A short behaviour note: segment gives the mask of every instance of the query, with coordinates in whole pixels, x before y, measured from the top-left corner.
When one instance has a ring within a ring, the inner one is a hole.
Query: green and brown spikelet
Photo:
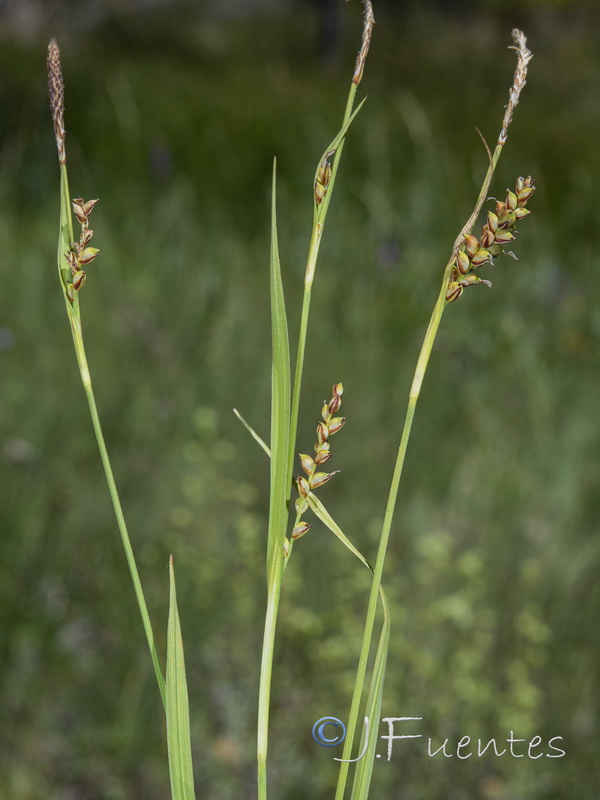
[[[66,275],[61,267],[61,273],[66,294],[70,302],[74,304],[77,294],[86,282],[86,274],[83,268],[96,259],[99,249],[89,246],[94,232],[89,227],[89,217],[97,200],[84,201],[81,197],[71,200],[71,209],[81,226],[81,234],[78,242],[69,242],[68,250],[62,253],[68,264],[69,271]],[[56,39],[52,38],[49,44],[47,60],[49,99],[61,173],[61,193],[63,193],[65,217],[69,203],[68,198],[68,185],[66,171],[65,129],[64,120],[64,86],[59,49]],[[68,225],[69,240],[73,235],[69,218]]]
[[[526,83],[528,65],[533,56],[532,52],[527,47],[527,39],[522,31],[516,28],[512,32],[513,45],[510,49],[516,50],[517,56],[517,64],[509,97],[509,101],[506,107],[498,143],[502,145],[506,142],[509,127],[513,117],[514,110],[519,101],[521,93]]]
[[[512,32],[513,45],[509,48],[517,53],[517,64],[494,155],[485,144],[490,163],[475,209],[456,240],[452,258],[448,265],[451,269],[446,289],[446,303],[453,302],[461,296],[465,287],[478,284],[491,285],[489,281],[481,279],[475,272],[485,263],[491,263],[494,257],[506,252],[503,247],[515,239],[515,224],[531,212],[524,207],[535,190],[533,178],[517,178],[514,192],[507,190],[506,202],[497,202],[495,212],[489,211],[479,240],[470,233],[479,214],[491,182],[498,159],[507,139],[508,129],[512,121],[514,112],[526,83],[528,64],[534,56],[527,47],[527,40],[523,32],[515,28]],[[515,258],[514,253],[507,252]]]
[[[332,396],[329,402],[325,401],[321,413],[322,419],[317,426],[317,438],[314,448],[315,454],[314,458],[307,454],[299,454],[301,466],[307,477],[300,475],[295,479],[299,495],[295,505],[296,511],[299,516],[305,512],[308,507],[308,496],[311,492],[322,486],[337,474],[339,470],[329,473],[317,471],[318,467],[330,460],[332,456],[330,446],[329,438],[340,430],[345,424],[345,418],[333,416],[339,411],[342,402],[343,388],[342,382],[333,385]],[[304,535],[311,527],[310,523],[298,519],[292,533],[292,539],[297,539]]]
[[[56,39],[52,38],[48,47],[47,65],[49,98],[58,153],[59,162],[62,167],[66,164],[65,139],[64,114],[64,83],[62,73],[60,57],[60,51]]]
[[[89,227],[89,217],[98,201],[97,199],[85,201],[81,198],[75,198],[71,203],[72,210],[81,227],[80,241],[71,244],[71,249],[65,255],[71,271],[71,280],[67,292],[72,302],[76,293],[85,285],[86,275],[83,267],[91,263],[97,256],[100,251],[96,248],[89,246],[94,233]]]
[[[479,239],[471,234],[465,236],[463,244],[457,251],[446,294],[447,303],[453,302],[460,297],[465,287],[477,284],[492,285],[489,281],[481,279],[475,272],[486,263],[492,263],[494,258],[502,254],[507,254],[517,258],[511,251],[505,251],[504,246],[516,239],[516,224],[531,213],[525,206],[535,190],[534,179],[530,175],[527,178],[519,177],[516,182],[514,192],[508,188],[505,201],[496,201],[495,212],[489,211]]]
[[[358,85],[361,81],[367,56],[369,50],[373,28],[375,21],[372,5],[370,0],[364,0],[365,12],[364,10],[363,33],[361,47],[356,60],[355,71],[353,77],[353,84]]]

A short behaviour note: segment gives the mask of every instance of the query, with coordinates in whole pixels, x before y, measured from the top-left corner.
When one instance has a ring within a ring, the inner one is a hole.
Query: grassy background
[[[359,35],[357,4],[344,7],[341,47],[329,60],[318,52],[314,12],[220,19],[183,4],[112,16],[85,30],[57,3],[57,25],[23,39],[6,26],[0,56],[0,268],[2,275],[0,431],[1,458],[0,551],[0,795],[11,800],[151,800],[169,795],[162,713],[82,393],[55,273],[59,174],[45,92],[45,47],[50,34],[59,36],[67,87],[67,146],[72,195],[101,198],[92,220],[101,257],[90,267],[82,299],[86,340],[101,415],[162,653],[166,634],[169,553],[174,552],[188,669],[198,796],[218,800],[254,796],[255,709],[265,593],[264,572],[268,464],[231,413],[233,405],[266,437],[269,411],[268,205],[272,156],[278,157],[281,256],[292,332],[297,329],[316,160],[339,126]],[[384,715],[422,717],[420,733],[456,744],[459,738],[564,737],[565,759],[428,757],[425,740],[396,743],[392,760],[375,765],[373,796],[407,800],[596,799],[600,786],[597,765],[600,648],[598,402],[600,388],[596,252],[600,62],[594,6],[538,2],[525,9],[484,3],[459,17],[381,11],[362,89],[370,98],[350,132],[328,222],[314,295],[298,449],[310,448],[320,408],[334,381],[343,380],[346,429],[335,440],[333,467],[343,471],[320,496],[359,548],[373,559],[411,374],[449,248],[473,205],[487,160],[474,126],[495,141],[515,62],[506,47],[513,24],[523,25],[536,59],[492,190],[500,196],[518,174],[536,176],[538,189],[516,247],[520,262],[497,261],[491,290],[471,289],[445,316],[417,415],[385,576],[394,616]],[[289,800],[331,797],[336,752],[315,746],[309,731],[316,718],[347,715],[368,591],[368,574],[318,523],[297,548],[286,579],[276,658],[271,756],[272,796]]]

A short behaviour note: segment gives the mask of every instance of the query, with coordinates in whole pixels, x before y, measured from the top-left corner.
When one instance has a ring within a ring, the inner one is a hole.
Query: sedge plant
[[[276,170],[273,166],[271,222],[270,287],[272,346],[271,438],[268,446],[238,413],[239,418],[270,458],[270,492],[266,563],[267,600],[261,660],[257,722],[257,800],[267,800],[267,766],[270,702],[278,612],[284,578],[296,542],[312,529],[306,516],[310,511],[372,572],[372,582],[344,746],[334,800],[345,800],[350,764],[356,764],[351,800],[365,800],[369,795],[377,739],[372,730],[380,715],[390,633],[390,613],[381,582],[403,467],[418,399],[443,313],[469,286],[490,284],[478,271],[504,253],[516,236],[518,223],[530,213],[526,206],[535,189],[532,177],[520,178],[488,215],[478,238],[472,232],[485,201],[525,82],[531,55],[522,32],[513,30],[517,66],[495,151],[487,150],[490,162],[474,209],[454,242],[416,366],[394,469],[375,564],[371,565],[341,529],[316,493],[337,474],[322,470],[332,457],[331,438],[344,427],[345,419],[339,415],[343,396],[343,383],[334,382],[330,400],[323,402],[313,454],[299,453],[301,474],[293,478],[299,412],[312,293],[323,232],[347,133],[364,100],[354,109],[357,89],[362,79],[375,21],[370,0],[364,0],[363,34],[340,129],[318,161],[313,182],[313,221],[307,259],[294,373],[292,377],[289,335],[280,262],[276,210]],[[60,168],[60,220],[57,265],[79,370],[144,629],[159,691],[165,708],[171,788],[174,800],[190,800],[195,797],[191,750],[189,715],[182,637],[177,607],[173,558],[169,564],[170,590],[166,676],[162,671],[137,566],[103,436],[84,347],[80,293],[86,282],[86,268],[100,253],[93,245],[90,218],[97,200],[70,199],[65,145],[64,92],[58,44],[51,40],[48,58],[49,93]],[[383,619],[368,688],[358,755],[352,756],[366,684],[378,605],[382,608]],[[73,233],[73,215],[81,228],[78,240]],[[292,489],[299,494],[292,504]]]
[[[244,424],[271,457],[271,490],[267,568],[268,596],[262,655],[258,719],[258,800],[267,800],[267,758],[269,703],[277,614],[283,578],[295,541],[306,534],[312,525],[301,517],[309,509],[374,573],[347,728],[334,800],[344,800],[350,764],[356,763],[351,800],[366,800],[369,794],[377,738],[371,733],[381,708],[390,629],[389,610],[382,587],[382,576],[406,453],[423,381],[444,311],[461,297],[466,287],[492,285],[478,274],[481,268],[503,254],[517,257],[506,249],[516,238],[518,223],[531,213],[526,206],[535,189],[532,177],[518,178],[503,200],[497,200],[493,211],[488,211],[479,238],[471,233],[485,201],[525,82],[531,55],[524,34],[515,28],[512,35],[517,64],[500,132],[493,154],[484,142],[490,162],[473,211],[454,242],[417,361],[392,478],[374,568],[353,545],[314,493],[336,474],[316,471],[331,458],[330,437],[342,427],[345,419],[334,416],[341,404],[343,384],[334,384],[332,399],[324,404],[313,456],[299,454],[303,474],[291,480],[310,305],[320,243],[346,132],[354,116],[352,112],[356,88],[362,76],[374,24],[372,5],[366,0],[362,42],[340,132],[319,161],[314,179],[314,217],[305,277],[303,301],[294,380],[291,388],[289,342],[279,258],[275,202],[275,169],[273,174],[271,248],[271,298],[273,347],[271,437],[270,449],[243,419]],[[378,602],[382,601],[383,623],[373,666],[365,709],[362,739],[357,757],[351,758],[367,674]],[[298,492],[290,538],[286,534],[292,483]]]
[[[491,286],[491,281],[480,277],[480,268],[493,262],[496,257],[505,254],[516,258],[513,252],[506,249],[516,238],[518,223],[531,213],[526,206],[535,189],[533,178],[518,177],[513,190],[508,189],[505,200],[496,200],[494,211],[488,211],[479,238],[473,235],[472,231],[486,200],[497,164],[505,146],[514,111],[526,82],[528,65],[532,57],[525,35],[519,29],[512,29],[513,49],[516,53],[517,63],[497,142],[493,152],[485,145],[489,160],[489,165],[473,210],[454,242],[450,257],[444,269],[439,293],[433,309],[418,358],[409,394],[408,402],[380,537],[362,643],[335,798],[340,800],[344,798],[353,743],[359,720],[359,708],[362,695],[376,614],[377,602],[403,468],[417,404],[437,333],[445,310],[459,299],[466,288],[478,285]],[[360,762],[355,778],[352,800],[362,800],[368,796],[371,769],[374,757],[375,736],[365,756],[366,763]],[[369,718],[374,723],[377,717],[369,716],[369,703],[365,723]],[[368,728],[364,727],[364,735],[368,737]]]
[[[86,282],[86,267],[97,258],[100,250],[90,245],[94,231],[89,227],[91,214],[98,200],[70,199],[66,152],[66,136],[64,120],[64,85],[58,44],[54,38],[49,44],[47,61],[49,96],[60,169],[60,218],[57,259],[58,275],[64,298],[81,379],[88,403],[92,423],[140,613],[159,691],[165,709],[170,779],[173,800],[191,800],[195,798],[189,727],[189,709],[182,638],[176,599],[175,578],[172,555],[169,563],[170,589],[167,649],[166,680],[159,660],[145,597],[103,434],[84,345],[80,293]],[[73,229],[73,215],[82,229],[76,241]]]
[[[260,674],[257,739],[258,800],[267,800],[267,762],[270,700],[274,651],[278,611],[284,574],[296,540],[308,533],[311,524],[302,520],[303,513],[310,507],[317,515],[359,559],[370,568],[368,562],[350,542],[315,496],[314,491],[332,478],[334,474],[316,470],[331,458],[329,438],[344,425],[343,419],[332,416],[340,409],[343,387],[341,383],[334,384],[332,399],[324,405],[318,427],[314,458],[305,454],[300,456],[301,466],[307,477],[292,479],[306,343],[309,326],[310,307],[319,251],[336,176],[343,150],[346,133],[365,100],[354,110],[356,92],[362,78],[375,22],[371,1],[364,0],[364,12],[362,42],[356,61],[340,130],[319,159],[313,185],[313,221],[305,273],[303,299],[293,384],[291,378],[289,337],[280,264],[276,212],[276,168],[273,169],[270,275],[272,338],[272,386],[270,448],[262,443],[270,458],[270,498],[267,555],[267,600]],[[382,597],[385,617],[380,648],[382,659],[389,639],[389,615],[383,591],[379,584],[376,593]],[[300,494],[295,505],[296,514],[289,539],[287,533],[292,486],[294,482]]]

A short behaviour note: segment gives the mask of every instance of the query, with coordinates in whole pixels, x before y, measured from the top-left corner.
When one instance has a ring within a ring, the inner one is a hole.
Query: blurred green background
[[[55,267],[59,173],[46,95],[45,52],[52,34],[61,45],[67,93],[67,148],[72,196],[101,197],[92,219],[100,258],[90,266],[82,303],[87,347],[105,431],[161,650],[164,655],[168,596],[168,555],[175,557],[190,690],[197,796],[217,800],[255,796],[255,711],[265,595],[264,572],[268,463],[231,412],[235,405],[265,438],[269,429],[270,335],[268,296],[269,189],[272,157],[278,157],[280,244],[291,330],[295,342],[312,211],[312,180],[317,160],[339,127],[360,36],[359,3],[30,2],[3,3],[0,32],[0,305],[0,486],[0,796],[9,800],[152,800],[169,796],[163,716],[76,366]],[[499,197],[518,175],[535,175],[538,187],[516,246],[519,262],[503,258],[485,270],[494,290],[472,289],[445,314],[416,419],[384,578],[394,617],[383,716],[417,716],[423,739],[395,743],[392,759],[375,764],[372,797],[399,800],[595,800],[599,795],[600,588],[599,395],[597,256],[600,107],[600,19],[596,2],[376,2],[377,24],[361,92],[370,96],[350,132],[325,233],[315,286],[298,449],[310,449],[321,406],[334,381],[343,381],[346,428],[335,440],[332,467],[343,471],[319,496],[359,548],[373,560],[414,364],[450,247],[474,203],[487,162],[475,125],[494,144],[514,69],[509,30],[522,25],[536,54],[492,190]],[[337,750],[318,747],[310,737],[313,721],[328,714],[346,719],[369,590],[369,574],[318,522],[297,548],[286,576],[276,652],[270,759],[271,795],[282,800],[332,798]],[[504,743],[511,733],[526,740],[562,736],[565,758],[428,757],[426,737],[454,748],[463,735]]]

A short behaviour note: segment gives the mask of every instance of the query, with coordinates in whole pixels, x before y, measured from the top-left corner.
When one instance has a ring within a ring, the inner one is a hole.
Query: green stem
[[[270,273],[271,321],[272,337],[271,442],[270,486],[267,567],[267,588],[268,594],[262,650],[259,689],[257,742],[257,760],[258,796],[260,800],[267,800],[267,770],[268,730],[273,662],[277,617],[283,572],[283,550],[288,520],[288,465],[291,393],[289,339],[279,255],[276,215],[276,172],[273,167]]]
[[[304,289],[295,373],[287,427],[287,457],[284,462],[285,496],[285,510],[289,509],[292,486],[292,476],[302,380],[312,289],[322,234],[344,145],[345,134],[353,118],[352,113],[357,87],[360,82],[369,46],[373,21],[371,4],[367,0],[362,42],[348,96],[341,130],[323,158],[327,158],[332,154],[331,174],[325,194],[320,204],[315,204],[314,218],[305,276]],[[276,548],[274,558],[270,561],[268,585],[268,603],[263,642],[259,696],[258,753],[258,800],[267,800],[266,764],[268,736],[268,723],[274,646],[278,608],[284,569],[283,560],[278,558]],[[273,448],[274,438],[272,429],[272,471],[276,454]],[[274,482],[271,483],[271,503],[273,503]],[[317,177],[322,164],[322,160],[317,168]]]
[[[295,451],[303,371],[312,291],[318,256],[324,226],[337,172],[344,146],[343,138],[336,152],[332,167],[332,173],[327,192],[321,205],[315,212],[305,274],[303,299],[292,397],[290,431],[290,448],[288,458],[289,487],[287,496],[288,504],[291,495],[293,466]],[[347,125],[352,115],[352,111],[356,94],[357,85],[353,82],[349,91],[341,129]]]
[[[504,143],[499,142],[492,156],[474,210],[454,243],[452,256],[445,267],[440,291],[430,319],[417,362],[410,391],[402,434],[390,488],[374,572],[352,700],[350,710],[344,747],[336,791],[335,800],[343,800],[347,779],[353,743],[358,723],[359,710],[366,673],[377,607],[379,592],[396,502],[407,449],[417,404],[432,350],[446,304],[446,293],[454,262],[454,253],[462,242],[466,234],[470,233],[484,203]],[[371,720],[373,726],[376,722]]]
[[[323,227],[315,221],[312,233],[307,263],[298,343],[291,411],[290,438],[290,451],[288,455],[288,470],[290,481],[288,492],[288,504],[291,495],[292,485],[291,477],[293,472],[293,465],[295,454],[295,445],[297,432],[301,387],[311,301],[312,285],[322,234]]]
[[[71,302],[68,293],[68,281],[70,273],[65,256],[74,240],[68,177],[66,162],[60,165],[60,224],[57,257],[58,271],[73,339],[80,375],[89,406],[92,423],[121,537],[133,584],[163,704],[166,705],[165,681],[159,662],[148,612],[118,493],[104,439],[93,391],[90,373],[85,351],[81,323],[78,294]]]
[[[135,592],[162,701],[166,706],[166,696],[165,681],[156,650],[152,628],[146,603],[134,555],[124,517],[104,438],[98,413],[85,351],[80,321],[76,315],[69,309],[69,317],[81,378],[88,402],[92,422],[107,482]]]
[[[344,143],[343,137],[337,147],[332,166],[332,175],[323,201],[315,210],[313,225],[307,260],[295,373],[290,411],[286,466],[286,485],[285,506],[289,507],[292,485],[292,478],[295,444],[297,432],[301,387],[309,318],[312,289],[324,224]],[[275,553],[270,564],[270,573],[268,577],[268,593],[259,684],[257,751],[258,785],[258,800],[267,800],[267,767],[268,729],[273,660],[278,609],[284,570],[283,560]],[[342,127],[342,131],[347,126],[352,115],[352,109],[356,92],[356,84],[352,83],[347,100]]]
[[[342,759],[349,760],[357,725],[358,715],[367,666],[383,569],[400,481],[415,411],[423,380],[446,302],[445,296],[448,282],[448,275],[452,266],[451,262],[445,271],[443,283],[426,332],[417,363],[410,392],[403,431],[393,474],[375,566],[356,678],[347,728],[347,732]],[[349,764],[344,760],[341,764],[335,800],[343,800]],[[376,721],[370,721],[373,727]]]
[[[267,761],[270,701],[274,649],[278,610],[281,591],[281,576],[276,577],[268,594],[268,599],[264,630],[258,705],[257,761],[258,775],[258,800],[267,800]]]

